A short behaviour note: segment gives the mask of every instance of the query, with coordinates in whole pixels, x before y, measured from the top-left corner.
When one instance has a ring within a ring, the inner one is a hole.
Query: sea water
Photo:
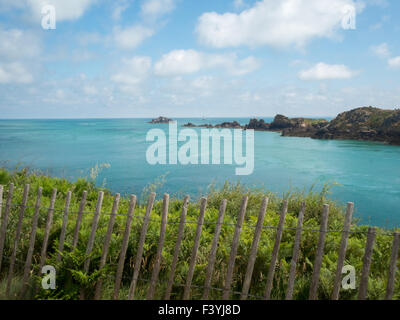
[[[73,120],[0,120],[0,165],[12,169],[17,165],[43,170],[55,176],[62,176],[72,180],[80,176],[87,176],[90,168],[102,163],[109,163],[110,167],[101,171],[97,179],[98,184],[106,183],[106,187],[115,192],[140,195],[146,186],[157,181],[164,181],[157,191],[160,195],[164,192],[180,195],[189,194],[195,198],[206,193],[210,184],[222,185],[225,181],[240,182],[251,187],[264,187],[280,195],[291,189],[309,190],[313,186],[315,191],[320,191],[323,185],[337,183],[331,190],[331,198],[345,203],[350,201],[355,203],[355,217],[360,218],[362,223],[386,227],[400,227],[400,147],[371,142],[340,140],[316,140],[305,138],[281,137],[279,133],[267,132],[255,132],[254,173],[248,176],[235,176],[235,165],[149,165],[146,160],[146,150],[152,144],[146,141],[146,133],[153,128],[160,128],[168,132],[168,124],[149,124],[147,119],[75,119]],[[247,124],[250,119],[177,119],[179,127],[189,122],[196,124],[217,124],[222,122],[235,120],[242,124]],[[266,123],[273,120],[265,118]]]

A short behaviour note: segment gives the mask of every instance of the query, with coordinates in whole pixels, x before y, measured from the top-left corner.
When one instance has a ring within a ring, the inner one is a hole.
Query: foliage
[[[57,290],[40,290],[40,277],[34,277],[32,283],[38,290],[31,290],[31,299],[79,299],[82,291],[87,299],[93,298],[95,284],[101,278],[103,282],[102,299],[111,299],[129,204],[129,197],[121,197],[105,268],[98,270],[110,214],[101,214],[91,257],[86,256],[86,246],[91,232],[93,216],[99,191],[105,191],[102,213],[111,213],[113,194],[105,188],[96,187],[93,176],[100,170],[92,170],[92,177],[80,178],[74,182],[49,176],[37,171],[19,169],[12,172],[0,169],[0,180],[4,185],[4,199],[8,194],[8,184],[15,183],[13,203],[21,203],[24,184],[30,184],[30,196],[26,210],[18,249],[15,275],[18,280],[22,274],[31,231],[31,221],[34,211],[35,195],[39,187],[43,187],[43,193],[34,253],[34,274],[39,274],[38,265],[47,217],[47,210],[53,188],[58,190],[53,223],[49,239],[47,265],[54,265],[57,271]],[[220,204],[223,199],[229,200],[220,236],[212,287],[223,288],[237,215],[244,195],[249,195],[247,210],[236,259],[232,289],[236,292],[241,291],[260,206],[263,198],[268,195],[269,201],[264,226],[277,226],[282,205],[282,198],[264,189],[249,189],[239,183],[231,184],[227,182],[221,189],[210,185],[207,196],[208,200],[193,281],[193,286],[203,286]],[[291,190],[284,194],[283,198],[288,200],[289,206],[276,269],[272,294],[273,299],[284,299],[286,290],[299,210],[304,201],[307,209],[303,226],[309,230],[303,232],[294,293],[294,299],[307,299],[314,261],[322,208],[325,203],[330,204],[329,230],[342,230],[344,221],[345,206],[329,198],[329,186],[325,186],[320,192]],[[136,299],[145,299],[148,283],[151,277],[159,239],[162,208],[162,200],[156,200],[147,232],[136,295]],[[370,299],[380,299],[384,298],[393,237],[386,235],[387,231],[379,228],[371,268],[369,294]],[[199,209],[199,199],[192,199],[187,212],[187,219],[171,299],[181,299],[191,256]],[[182,200],[172,196],[169,205],[168,224],[155,299],[163,298],[172,262],[182,205]],[[263,296],[276,233],[273,228],[263,228],[253,274],[250,294],[255,298]],[[329,232],[326,236],[326,242],[318,294],[320,299],[330,299],[342,232]],[[127,299],[145,211],[145,201],[136,207],[125,261],[120,299]],[[359,232],[350,234],[345,264],[354,265],[359,281],[368,227],[352,224],[352,230]],[[61,261],[57,261],[58,247],[64,211],[65,197],[70,189],[73,193],[68,220],[67,235]],[[12,207],[3,257],[10,257],[20,208]],[[87,203],[83,217],[77,248],[71,247],[81,195],[84,190],[88,192]],[[356,299],[358,290],[341,290],[341,299]],[[145,194],[156,191],[166,178],[162,177],[144,190]],[[0,278],[3,283],[8,271],[9,259],[4,259]],[[395,299],[400,299],[400,274],[396,276]],[[202,288],[192,288],[192,298],[201,299]],[[211,290],[209,299],[221,299],[221,291]],[[89,273],[83,273],[84,261],[91,258]],[[0,285],[0,298],[4,289],[4,285]],[[231,298],[240,298],[235,293]],[[19,287],[17,279],[14,286]]]

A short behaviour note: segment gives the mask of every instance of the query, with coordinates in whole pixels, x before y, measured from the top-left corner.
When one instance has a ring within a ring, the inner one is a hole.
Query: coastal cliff
[[[264,120],[251,119],[248,125],[245,126],[245,129],[253,129],[259,131],[280,131],[291,130],[302,131],[306,132],[315,130],[320,128],[328,124],[328,121],[323,119],[297,118],[293,118],[291,119],[285,116],[281,115],[277,115],[272,123],[265,123]]]
[[[283,115],[277,115],[271,123],[267,123],[262,119],[251,119],[248,125],[242,126],[237,121],[231,122],[225,122],[214,126],[209,124],[201,125],[195,125],[191,123],[184,125],[188,127],[225,128],[246,130],[251,129],[258,131],[266,131],[281,132],[282,136],[291,137],[307,137],[315,139],[359,140],[383,142],[383,143],[400,145],[400,109],[388,110],[372,107],[371,106],[354,109],[340,114],[334,119],[330,121],[323,119],[301,118],[289,118]]]
[[[362,107],[346,112],[341,113],[334,119],[324,125],[320,123],[305,127],[306,128],[290,127],[282,130],[282,136],[308,137],[316,139],[331,139],[354,140],[360,140],[384,142],[384,143],[400,145],[400,110],[387,110],[371,107]]]

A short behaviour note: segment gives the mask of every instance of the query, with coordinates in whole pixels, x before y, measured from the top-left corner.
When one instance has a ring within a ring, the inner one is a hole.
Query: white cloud
[[[240,101],[246,104],[257,102],[261,100],[260,96],[258,94],[251,92],[248,91],[241,94],[239,94],[238,99],[239,97]]]
[[[234,0],[233,7],[234,5],[234,8],[238,10],[239,9],[241,9],[247,5],[245,4],[244,0]]]
[[[390,54],[391,54],[387,43],[384,43],[374,46],[371,47],[371,51],[377,56],[382,58],[386,58],[390,56]]]
[[[233,62],[233,65],[231,69],[231,73],[235,75],[242,75],[250,73],[256,70],[260,65],[259,61],[255,58],[253,57],[249,57],[242,60],[238,61],[236,66],[235,67]]]
[[[381,17],[380,21],[370,26],[369,29],[374,31],[382,28],[386,22],[390,20],[390,16],[386,15],[385,15]]]
[[[95,86],[91,85],[85,85],[83,88],[83,92],[87,95],[96,95],[98,92],[97,88]]]
[[[123,1],[118,1],[115,6],[113,10],[112,15],[113,20],[118,20],[120,19],[123,12],[129,8],[129,2],[126,0],[121,0]]]
[[[56,10],[56,15],[57,21],[71,20],[75,20],[81,17],[84,13],[93,4],[98,0],[46,0],[22,0],[30,6],[32,12],[35,17],[41,17],[41,12],[43,5],[53,5]]]
[[[135,86],[139,84],[146,79],[149,74],[152,65],[152,61],[150,57],[136,56],[129,59],[123,59],[122,63],[122,67],[120,72],[112,75],[111,80],[117,83],[129,86]]]
[[[41,49],[40,42],[37,36],[31,32],[21,30],[17,29],[4,30],[0,29],[0,57],[3,59],[16,59],[34,57],[40,54]]]
[[[121,28],[123,27],[118,27],[114,28],[114,41],[120,48],[127,49],[133,49],[137,47],[145,40],[151,37],[156,33],[158,21],[161,17],[171,12],[175,7],[175,0],[147,0],[142,3],[141,8],[142,22],[129,27]],[[121,14],[130,5],[123,0],[119,6],[118,5],[114,11],[113,16],[117,21]]]
[[[4,30],[0,29],[0,84],[13,83],[30,83],[33,81],[33,77],[30,66],[32,61],[33,61],[38,57],[41,52],[41,44],[37,36],[32,32],[16,29]]]
[[[84,49],[75,49],[70,53],[71,59],[72,61],[76,63],[81,63],[87,61],[93,61],[97,57],[95,52]]]
[[[175,50],[163,55],[161,59],[155,64],[155,73],[158,75],[173,75],[188,74],[198,72],[202,67],[204,62],[202,54],[194,50]]]
[[[311,94],[308,94],[303,98],[307,101],[326,101],[328,98],[327,97],[323,95],[310,93]]]
[[[254,46],[269,45],[277,47],[293,45],[302,46],[314,38],[331,37],[340,28],[346,9],[351,8],[362,10],[362,6],[357,6],[353,0],[263,0],[256,3],[253,7],[243,11],[239,14],[231,13],[219,14],[215,12],[204,13],[199,19],[196,31],[199,41],[206,45],[218,48],[243,46]]]
[[[388,60],[388,62],[389,66],[393,68],[397,68],[400,67],[400,56],[396,57],[395,57]]]
[[[0,64],[0,83],[2,84],[15,83],[21,83],[23,84],[30,83],[34,80],[32,75],[21,63],[17,62],[10,62],[12,63],[4,64]]]
[[[377,56],[386,60],[390,68],[396,68],[400,67],[400,56],[394,57],[392,55],[386,42],[376,46],[372,46],[371,49],[373,53]]]
[[[175,1],[173,0],[147,0],[142,4],[141,9],[141,13],[145,16],[154,18],[158,18],[168,13],[169,13],[175,9]]]
[[[84,33],[80,33],[77,37],[78,42],[83,46],[87,46],[100,43],[104,40],[102,36],[98,33],[94,32],[90,33],[91,32],[82,32]]]
[[[117,26],[114,30],[114,38],[115,42],[120,48],[127,49],[133,49],[140,45],[143,41],[150,37],[154,34],[154,30],[150,28],[139,25],[136,25],[123,29]]]
[[[191,85],[195,88],[206,90],[211,89],[212,87],[211,83],[214,81],[214,77],[208,76],[202,76],[195,79],[191,82]]]
[[[257,59],[253,57],[249,57],[240,61],[235,54],[209,54],[192,50],[174,50],[162,56],[160,60],[155,65],[154,70],[156,75],[164,76],[168,76],[190,74],[198,72],[203,69],[219,68],[223,68],[233,75],[241,75],[249,73],[257,69],[260,65]]]
[[[339,79],[348,79],[354,77],[357,72],[350,70],[347,66],[343,65],[331,65],[320,62],[311,68],[307,70],[302,70],[299,74],[299,78],[303,80],[318,80]]]

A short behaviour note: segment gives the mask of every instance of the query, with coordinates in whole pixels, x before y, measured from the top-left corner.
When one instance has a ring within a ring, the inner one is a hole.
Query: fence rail
[[[222,292],[222,299],[226,300],[237,294],[242,300],[249,298],[270,300],[274,282],[274,277],[284,230],[296,230],[292,252],[285,300],[292,300],[303,231],[310,231],[319,233],[309,293],[309,300],[317,300],[322,262],[327,234],[333,232],[342,234],[338,256],[337,268],[334,273],[332,300],[339,300],[340,294],[342,269],[345,262],[349,236],[353,233],[365,233],[367,237],[358,292],[358,300],[368,299],[368,284],[374,247],[377,234],[376,228],[371,228],[367,231],[350,229],[354,207],[354,203],[348,203],[343,230],[328,230],[329,205],[324,205],[319,229],[302,227],[307,209],[305,203],[301,205],[296,227],[285,227],[285,221],[288,210],[288,201],[284,200],[277,226],[264,226],[269,199],[265,196],[260,207],[256,225],[244,224],[249,197],[243,196],[236,223],[225,223],[224,218],[228,200],[222,200],[219,211],[217,221],[205,221],[205,214],[207,206],[207,198],[201,198],[197,222],[186,220],[189,201],[189,196],[184,197],[179,220],[168,220],[169,206],[169,195],[165,194],[163,198],[161,219],[150,218],[155,203],[156,193],[151,193],[147,203],[145,215],[135,215],[137,200],[135,194],[130,197],[129,208],[126,213],[118,213],[120,194],[115,194],[111,213],[102,212],[104,193],[99,191],[95,211],[85,211],[88,193],[83,191],[78,211],[70,210],[72,193],[66,193],[64,209],[55,209],[57,190],[52,191],[49,207],[41,206],[43,188],[38,188],[34,207],[28,205],[30,186],[26,184],[22,197],[21,203],[13,203],[14,185],[10,184],[7,194],[7,199],[3,200],[4,187],[0,185],[0,275],[7,274],[6,296],[9,296],[14,275],[16,262],[23,264],[22,288],[19,297],[24,298],[29,287],[35,286],[32,282],[35,275],[32,264],[37,263],[39,274],[48,257],[48,245],[55,212],[61,213],[63,218],[58,244],[57,262],[62,261],[67,233],[67,229],[72,213],[77,215],[73,230],[72,245],[73,250],[78,245],[83,216],[89,214],[93,215],[90,234],[87,244],[83,272],[88,273],[91,265],[91,258],[99,225],[100,217],[104,215],[109,216],[108,224],[101,253],[100,263],[97,270],[103,269],[107,263],[117,266],[116,276],[110,276],[114,279],[113,299],[118,299],[123,279],[130,281],[128,299],[135,299],[138,282],[148,282],[149,286],[145,295],[148,300],[154,299],[156,288],[159,283],[160,268],[168,225],[179,224],[172,261],[163,298],[169,300],[174,287],[183,287],[183,300],[190,300],[193,288],[203,289],[202,299],[208,299],[211,290]],[[266,280],[264,297],[250,294],[254,266],[259,248],[261,234],[264,229],[276,230],[271,260],[264,263],[269,266]],[[212,287],[213,274],[216,267],[216,257],[222,225],[231,226],[235,228],[224,280],[224,288]],[[254,228],[254,234],[248,259],[247,266],[240,292],[231,288],[234,275],[240,237],[243,227]],[[210,251],[204,285],[196,285],[192,283],[195,272],[203,225],[216,225]],[[141,279],[140,274],[147,234],[150,221],[160,222],[160,233],[157,245],[157,250],[150,279]],[[185,228],[189,224],[196,224],[195,236],[185,283],[175,283],[175,274],[179,259]],[[400,233],[392,232],[381,233],[393,237],[385,299],[392,300],[394,294],[400,243]],[[131,277],[123,277],[133,219],[142,219],[140,235]],[[109,261],[108,257],[115,223],[117,216],[127,216],[117,261]],[[33,213],[27,254],[25,260],[18,260],[17,254],[21,239],[22,225],[27,208],[33,209]],[[47,210],[42,246],[37,254],[40,258],[39,263],[33,261],[40,210]],[[9,224],[13,207],[19,211],[15,232],[10,232]],[[94,299],[101,299],[102,293],[103,279],[98,279],[94,291]],[[14,235],[14,239],[7,239],[13,244],[11,256],[4,256],[4,252],[7,236],[11,237],[10,233]],[[5,259],[9,262],[9,271],[1,273]],[[82,289],[79,299],[85,299],[85,294]]]

